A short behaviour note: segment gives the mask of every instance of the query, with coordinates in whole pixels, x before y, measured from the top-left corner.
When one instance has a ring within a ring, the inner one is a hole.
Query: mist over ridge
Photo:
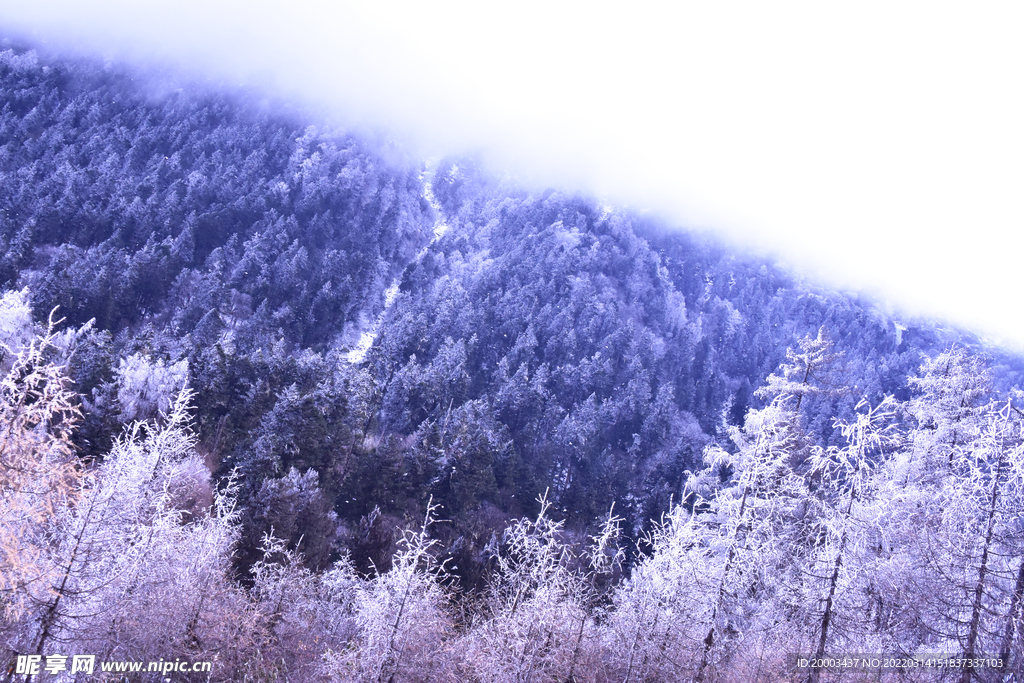
[[[154,61],[265,90],[285,101],[303,102],[343,128],[372,129],[420,158],[473,153],[533,184],[587,192],[615,204],[656,211],[672,223],[718,233],[736,244],[774,255],[841,288],[865,289],[912,313],[947,318],[1018,347],[1024,342],[1010,285],[1023,215],[1015,195],[1022,182],[1022,97],[1004,84],[1020,81],[1022,13],[1007,2],[967,11],[915,3],[868,3],[842,11],[794,1],[769,9],[748,3],[727,3],[716,9],[686,5],[672,13],[646,4],[629,13],[603,5],[526,3],[515,9],[484,9],[468,3],[298,4],[203,2],[145,4],[108,0],[85,5],[50,2],[0,4],[8,26],[49,44],[140,63]]]

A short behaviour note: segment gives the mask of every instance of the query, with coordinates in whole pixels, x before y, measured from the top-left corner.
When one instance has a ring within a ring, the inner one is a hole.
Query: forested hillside
[[[215,660],[214,680],[745,681],[831,674],[787,669],[786,653],[886,652],[1000,656],[1004,664],[959,680],[996,680],[1020,669],[1024,463],[1019,385],[1023,361],[937,323],[906,319],[853,294],[829,291],[755,256],[578,195],[528,192],[460,158],[412,167],[366,141],[262,106],[241,95],[197,88],[149,89],[116,68],[11,49],[0,53],[0,338],[4,435],[0,445],[0,639],[9,652],[44,655],[72,649],[111,659]]]

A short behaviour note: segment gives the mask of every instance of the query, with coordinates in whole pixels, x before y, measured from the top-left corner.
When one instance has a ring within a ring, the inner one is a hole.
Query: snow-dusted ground
[[[385,292],[384,308],[373,323],[367,328],[360,331],[359,338],[354,348],[345,356],[349,363],[359,363],[364,360],[376,337],[386,312],[398,297],[400,276],[397,276]],[[422,248],[416,256],[413,262],[419,262],[426,254],[432,245],[442,238],[448,231],[450,227],[444,219],[442,210],[434,195],[432,188],[433,171],[431,167],[433,162],[421,173],[420,178],[423,189],[423,196],[435,211],[436,221],[432,231],[433,236],[428,244]]]

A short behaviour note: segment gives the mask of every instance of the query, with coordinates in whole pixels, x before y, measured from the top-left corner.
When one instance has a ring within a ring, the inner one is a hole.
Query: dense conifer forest
[[[17,657],[92,654],[102,661],[210,660],[207,674],[175,673],[179,681],[839,681],[838,670],[795,666],[793,658],[855,653],[986,658],[985,666],[859,672],[864,680],[1009,681],[1022,674],[1024,458],[1022,359],[936,322],[905,318],[855,294],[831,291],[763,259],[583,196],[525,190],[463,158],[415,164],[366,140],[210,87],[155,88],[117,67],[11,48],[0,52],[0,644],[10,680],[89,680],[80,674],[15,672]]]

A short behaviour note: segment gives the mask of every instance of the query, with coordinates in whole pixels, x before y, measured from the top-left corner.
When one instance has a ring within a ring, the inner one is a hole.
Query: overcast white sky
[[[712,229],[739,243],[770,251],[842,288],[867,289],[914,313],[938,315],[1024,348],[1024,310],[1019,265],[1024,249],[1024,3],[868,2],[533,2],[375,2],[179,0],[0,0],[0,31],[118,59],[153,60],[235,84],[260,85],[278,95],[319,107],[343,124],[370,125],[388,131],[418,155],[482,150],[495,165],[546,184],[598,193],[615,205],[654,209],[681,225]]]

